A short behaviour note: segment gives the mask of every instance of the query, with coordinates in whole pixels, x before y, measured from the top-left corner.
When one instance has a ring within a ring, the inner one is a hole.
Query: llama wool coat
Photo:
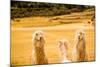
[[[77,61],[82,62],[80,61],[85,61],[86,52],[86,48],[85,39],[83,38],[81,39],[79,39],[77,43],[77,48],[76,46],[77,50]]]
[[[35,40],[34,46],[35,48],[35,55],[36,61],[35,59],[36,63],[37,64],[48,64],[48,62],[45,56],[44,47],[44,43],[45,45],[44,39],[40,39],[42,40],[37,41],[39,40]]]

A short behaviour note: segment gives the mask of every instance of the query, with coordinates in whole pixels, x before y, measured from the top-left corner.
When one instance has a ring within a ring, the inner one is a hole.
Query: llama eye
[[[82,32],[80,32],[80,35],[82,35]]]
[[[35,34],[38,35],[38,33]]]

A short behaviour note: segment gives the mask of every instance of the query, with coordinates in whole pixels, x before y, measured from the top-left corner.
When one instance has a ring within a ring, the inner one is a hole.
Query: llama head
[[[76,31],[76,35],[79,41],[80,40],[84,38],[84,34],[85,34],[83,30],[80,29]]]
[[[62,39],[58,41],[58,43],[64,45],[62,44],[66,44],[67,40],[66,39]]]
[[[64,46],[67,50],[68,41],[66,39],[62,39],[58,41],[58,46],[60,49],[64,49],[61,47]]]
[[[33,35],[33,39],[39,41],[42,39],[44,39],[44,35],[43,31],[35,31]]]

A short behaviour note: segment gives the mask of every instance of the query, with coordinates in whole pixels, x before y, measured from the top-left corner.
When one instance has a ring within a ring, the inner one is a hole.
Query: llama
[[[75,46],[75,49],[77,49],[73,51],[76,52],[76,61],[82,62],[80,61],[85,61],[86,51],[85,39],[85,35],[83,31],[84,30],[78,30],[76,33],[75,39],[76,45],[74,42]]]
[[[45,55],[44,48],[45,41],[44,37],[44,33],[41,31],[35,31],[33,35],[32,41],[33,41],[34,50],[35,56],[35,64],[47,64],[48,63],[47,59]]]
[[[68,52],[68,43],[66,39],[61,39],[63,40],[59,40],[58,43],[59,50],[61,57],[61,63],[64,63],[69,62],[71,61],[67,59],[68,55],[67,50]]]

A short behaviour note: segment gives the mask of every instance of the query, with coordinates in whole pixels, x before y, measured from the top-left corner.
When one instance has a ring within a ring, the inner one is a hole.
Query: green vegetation
[[[87,9],[92,8],[95,6],[81,5],[64,4],[50,3],[36,2],[31,2],[17,1],[11,1],[11,19],[18,18],[26,17],[35,16],[56,16],[60,15],[69,14],[73,12],[81,12]]]

